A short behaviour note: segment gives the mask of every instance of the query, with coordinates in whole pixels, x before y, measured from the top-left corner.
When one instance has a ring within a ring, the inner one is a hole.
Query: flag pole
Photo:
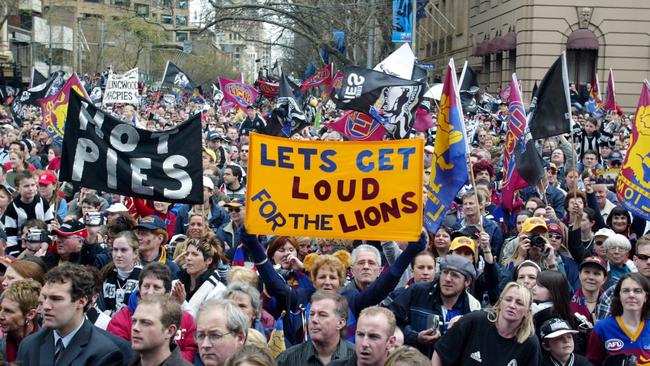
[[[481,232],[485,231],[484,230],[482,222],[482,208],[480,207],[480,203],[478,195],[477,188],[475,182],[475,176],[473,170],[473,164],[469,158],[468,157],[469,165],[469,172],[470,178],[474,193],[474,196],[476,200],[477,206],[479,206],[479,227]]]

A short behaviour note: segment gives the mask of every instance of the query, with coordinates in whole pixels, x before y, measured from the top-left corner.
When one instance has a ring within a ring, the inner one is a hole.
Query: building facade
[[[418,22],[418,38],[417,43],[418,57],[422,60],[436,65],[437,73],[442,73],[450,57],[454,57],[459,68],[465,58],[480,75],[480,84],[492,91],[507,86],[514,71],[522,82],[524,97],[529,99],[534,83],[540,81],[549,67],[562,52],[566,52],[569,72],[569,80],[583,88],[598,77],[602,94],[605,90],[609,68],[613,70],[616,83],[617,104],[626,112],[633,112],[637,102],[642,80],[648,77],[650,70],[650,34],[644,30],[650,21],[650,1],[644,0],[575,0],[570,2],[559,0],[430,0],[426,7],[436,7],[437,11],[429,11],[426,18]],[[448,24],[441,20],[443,15],[449,20]],[[429,14],[438,14],[437,18]]]

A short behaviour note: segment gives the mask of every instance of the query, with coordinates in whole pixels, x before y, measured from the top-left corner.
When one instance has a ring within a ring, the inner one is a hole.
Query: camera
[[[440,323],[440,319],[439,315],[432,314],[428,314],[430,315],[427,315],[427,328],[425,329],[433,329],[435,334],[438,330],[439,332]]]
[[[101,213],[97,212],[91,212],[87,214],[86,219],[86,226],[101,226],[103,223],[103,217]]]
[[[529,237],[530,243],[532,248],[538,248],[543,251],[545,247],[546,241],[541,235],[537,234],[536,234]]]
[[[37,243],[45,242],[49,242],[48,232],[47,231],[36,228],[32,228],[28,230],[26,241],[31,242],[39,242]]]

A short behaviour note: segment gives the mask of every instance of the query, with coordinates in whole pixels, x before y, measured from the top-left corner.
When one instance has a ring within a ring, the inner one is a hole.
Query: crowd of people
[[[58,180],[62,149],[52,142],[38,110],[31,110],[20,124],[3,108],[0,130],[0,272],[0,358],[10,365],[261,365],[300,366],[322,365],[371,366],[396,365],[650,365],[650,235],[647,221],[628,212],[614,193],[613,186],[629,142],[633,116],[612,114],[596,117],[575,109],[573,133],[547,139],[539,145],[546,171],[541,186],[519,190],[513,211],[503,209],[501,191],[507,108],[466,118],[472,126],[470,162],[475,183],[462,188],[436,233],[424,230],[416,242],[347,240],[248,234],[244,225],[250,133],[264,131],[271,107],[250,106],[243,111],[226,113],[188,98],[179,106],[157,98],[149,90],[141,107],[114,106],[110,113],[147,130],[163,130],[202,112],[203,203],[192,205],[153,201],[107,193]],[[302,140],[344,141],[348,138],[325,127],[341,113],[322,101],[314,103],[316,123],[289,137]],[[431,171],[436,127],[412,134],[425,140],[425,185]]]

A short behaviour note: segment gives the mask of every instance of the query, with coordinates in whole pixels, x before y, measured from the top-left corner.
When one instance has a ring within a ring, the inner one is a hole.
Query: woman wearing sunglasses
[[[596,366],[608,364],[623,364],[622,360],[628,360],[627,364],[631,364],[630,356],[635,357],[638,365],[646,365],[650,359],[650,324],[648,320],[649,310],[650,283],[646,277],[638,273],[626,273],[615,286],[610,311],[611,315],[596,324],[588,343],[587,354],[588,359]]]

